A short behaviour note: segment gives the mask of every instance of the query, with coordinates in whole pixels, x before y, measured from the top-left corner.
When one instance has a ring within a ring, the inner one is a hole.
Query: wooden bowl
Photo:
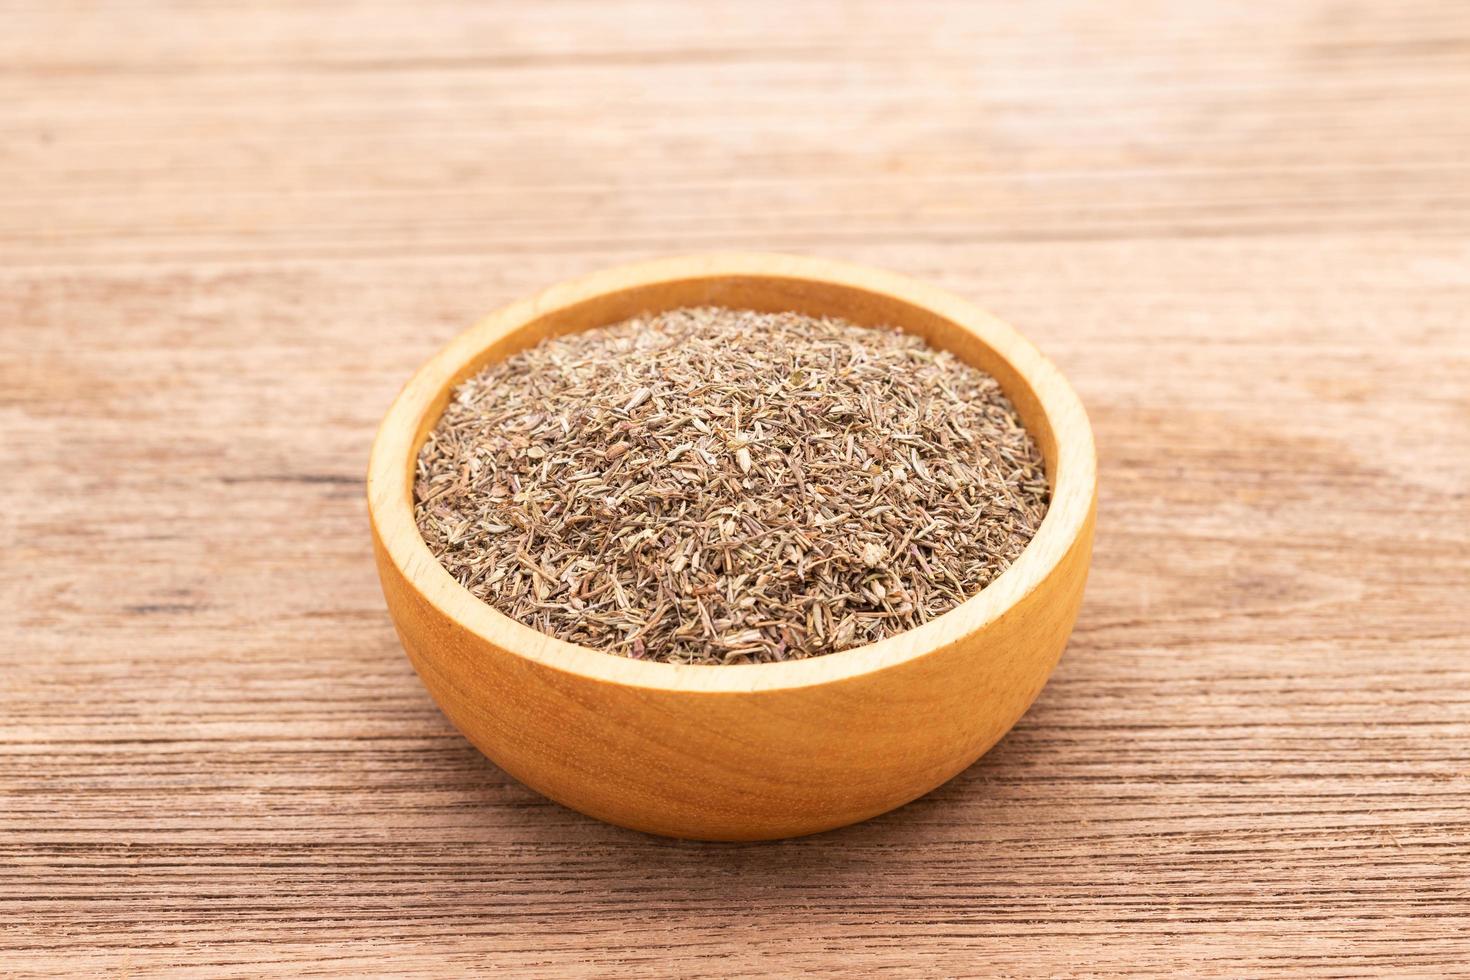
[[[554,800],[607,822],[667,836],[727,840],[776,838],[813,833],[863,820],[910,801],[964,770],[1009,730],[1037,696],[1065,647],[1082,598],[1094,529],[1097,465],[1090,426],[1081,402],[1056,368],[1009,326],[952,294],[884,272],[808,258],[768,255],[715,255],[648,262],[563,283],[493,314],[448,345],[413,376],[390,409],[373,444],[367,490],[378,567],[387,603],[407,655],[451,722],[503,770]],[[895,324],[993,374],[1011,398],[1044,454],[1053,500],[1038,533],[1013,566],[977,595],[920,628],[865,646],[799,662],[698,667],[638,661],[557,640],[511,619],[462,588],[432,555],[416,528],[411,497],[415,457],[455,384],[485,365],[549,337],[616,322],[640,313],[701,304],[842,317],[863,325]]]

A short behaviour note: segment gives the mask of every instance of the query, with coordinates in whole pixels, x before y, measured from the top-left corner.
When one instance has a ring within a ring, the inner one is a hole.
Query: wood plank
[[[1462,975],[1470,954],[1470,612],[1470,240],[1468,11],[1460,3],[1113,6],[836,3],[802,5],[345,3],[53,3],[6,3],[0,42],[0,733],[0,970],[21,973],[439,973],[492,967],[556,973],[1165,975]],[[559,279],[639,256],[712,247],[779,248],[883,265],[962,291],[1018,325],[1064,369],[1090,409],[1102,457],[1102,496],[1092,582],[1073,643],[1042,699],[995,752],[931,796],[859,827],[776,845],[699,845],[651,839],[604,826],[539,799],[480,758],[439,715],[398,650],[372,567],[360,481],[375,423],[410,370],[482,312]]]

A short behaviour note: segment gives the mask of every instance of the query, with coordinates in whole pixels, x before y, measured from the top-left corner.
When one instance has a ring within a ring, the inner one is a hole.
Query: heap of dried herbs
[[[900,331],[859,328],[842,320],[691,307],[544,342],[461,383],[419,454],[415,492],[417,521],[427,544],[453,576],[475,595],[527,625],[563,639],[635,658],[706,664],[739,664],[811,657],[867,643],[927,622],[975,594],[1013,562],[1035,533],[1050,499],[1041,456],[994,379]]]

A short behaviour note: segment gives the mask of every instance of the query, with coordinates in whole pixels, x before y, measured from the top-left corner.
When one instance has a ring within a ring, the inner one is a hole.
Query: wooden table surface
[[[435,0],[192,1],[3,2],[0,71],[0,973],[458,973],[500,967],[538,974],[1262,975],[1465,975],[1470,948],[1470,7],[1462,3],[612,3],[464,4]],[[374,425],[412,369],[481,313],[560,279],[635,258],[715,248],[794,251],[878,264],[951,287],[1013,321],[1064,369],[1089,407],[1101,449],[1102,495],[1092,579],[1076,633],[1056,677],[1012,735],[972,769],[924,799],[862,826],[772,845],[709,845],[650,838],[596,823],[535,796],[478,755],[437,712],[399,650],[372,569],[361,482]]]

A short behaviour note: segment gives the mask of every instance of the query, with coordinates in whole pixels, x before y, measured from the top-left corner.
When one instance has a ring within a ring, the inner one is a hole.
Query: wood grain
[[[1237,4],[681,3],[183,2],[6,2],[0,61],[0,967],[13,973],[457,973],[499,967],[529,973],[1166,975],[1464,975],[1470,952],[1470,613],[1470,201],[1470,10],[1458,2]],[[410,369],[481,313],[557,280],[633,258],[714,247],[800,251],[886,266],[954,288],[1022,328],[1070,377],[1091,412],[1101,456],[1100,534],[1077,632],[1050,686],[1017,728],[980,763],[921,801],[863,825],[787,844],[717,846],[668,842],[606,827],[546,802],[485,762],[440,716],[396,646],[373,572],[360,482],[374,425]]]

